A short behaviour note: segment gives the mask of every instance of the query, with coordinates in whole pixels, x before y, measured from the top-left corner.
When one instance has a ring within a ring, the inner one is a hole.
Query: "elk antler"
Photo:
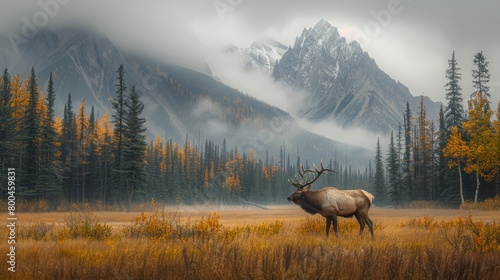
[[[316,173],[317,175],[312,181],[303,183],[297,179],[297,175],[296,177],[295,175],[293,180],[288,179],[288,183],[298,188],[303,187],[310,185],[316,181],[320,176],[323,172],[327,171],[328,172],[332,172],[336,173],[338,172],[332,169],[324,168],[322,163],[320,163],[321,169],[322,170],[318,170],[318,169],[313,163],[314,170],[307,169],[306,171],[303,166],[302,164],[301,166],[301,170],[299,170],[299,174],[304,180],[304,175],[308,173]]]

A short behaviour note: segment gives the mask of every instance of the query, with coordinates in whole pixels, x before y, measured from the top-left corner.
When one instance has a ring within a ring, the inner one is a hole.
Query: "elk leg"
[[[333,220],[333,224],[335,235],[337,238],[338,236],[338,226],[337,215],[335,214],[334,213],[331,217],[332,222]]]
[[[369,217],[368,216],[368,215],[363,213],[362,215],[360,212],[361,217],[366,223],[368,226],[369,227],[372,238],[374,237],[373,227],[373,223]]]
[[[365,224],[364,220],[360,217],[360,214],[356,212],[354,215],[355,216],[357,220],[360,225],[360,234],[361,236],[364,229],[365,225]]]
[[[329,234],[329,231],[331,223],[331,217],[328,217],[327,215],[326,220],[326,234],[327,238]]]

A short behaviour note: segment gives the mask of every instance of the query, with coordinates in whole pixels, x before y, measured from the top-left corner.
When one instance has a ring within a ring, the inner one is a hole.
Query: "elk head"
[[[314,170],[307,169],[306,171],[302,164],[299,170],[299,174],[301,177],[300,182],[296,175],[292,180],[288,178],[288,183],[293,186],[297,188],[297,190],[287,198],[287,200],[295,203],[302,198],[304,194],[308,192],[311,186],[320,176],[324,172],[331,172],[338,173],[332,169],[324,168],[322,162],[320,171],[313,163]],[[313,173],[317,174],[312,181],[307,181],[304,176],[308,173]]]

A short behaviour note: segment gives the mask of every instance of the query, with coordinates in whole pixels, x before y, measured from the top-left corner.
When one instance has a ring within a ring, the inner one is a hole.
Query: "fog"
[[[295,91],[285,86],[275,82],[270,75],[256,71],[246,71],[243,56],[238,54],[226,55],[222,53],[221,49],[214,49],[212,53],[208,58],[212,73],[224,83],[245,93],[258,99],[292,114],[297,112],[307,99],[305,97],[306,93]]]
[[[473,91],[471,77],[473,55],[482,50],[490,64],[492,103],[500,102],[500,38],[497,34],[500,18],[497,14],[500,2],[491,0],[479,1],[456,1],[448,0],[436,2],[400,0],[370,0],[351,2],[336,0],[300,1],[296,0],[255,1],[156,0],[134,1],[106,0],[59,0],[5,1],[0,2],[0,35],[4,40],[10,31],[20,35],[27,21],[39,27],[50,28],[72,25],[90,25],[104,33],[122,48],[134,49],[164,61],[176,62],[200,70],[201,59],[206,56],[206,47],[233,43],[241,47],[248,46],[257,38],[265,35],[278,40],[287,45],[293,44],[295,37],[300,35],[302,29],[312,27],[321,17],[339,28],[340,33],[349,40],[360,40],[362,46],[386,73],[408,86],[413,95],[424,94],[437,101],[445,101],[444,88],[446,81],[444,73],[454,50],[464,77],[461,84],[465,101]]]
[[[225,55],[220,51],[215,51],[209,60],[213,74],[223,82],[230,86],[238,89],[244,93],[277,107],[291,114],[296,120],[300,127],[307,131],[339,142],[361,147],[371,150],[375,148],[377,135],[361,128],[350,129],[342,128],[331,121],[318,123],[310,121],[300,116],[300,109],[308,106],[308,93],[304,91],[295,90],[290,87],[279,82],[275,82],[270,75],[254,70],[245,70],[243,56],[237,54]],[[386,143],[386,136],[381,136],[381,143]]]
[[[488,0],[478,2],[448,0],[436,2],[400,0],[377,0],[350,2],[335,0],[301,1],[295,0],[255,1],[153,0],[137,1],[59,0],[7,1],[1,0],[0,5],[0,40],[10,40],[9,34],[15,34],[27,40],[39,29],[73,26],[90,26],[103,33],[122,49],[141,53],[163,62],[176,63],[202,72],[207,61],[216,76],[229,85],[289,112],[296,117],[299,110],[306,100],[304,93],[292,91],[273,82],[271,78],[262,74],[245,72],[236,59],[221,60],[213,59],[217,48],[232,43],[240,47],[247,47],[256,39],[265,35],[291,46],[304,28],[310,28],[322,18],[339,28],[339,32],[349,40],[359,40],[363,49],[373,57],[380,68],[393,78],[408,86],[414,96],[424,94],[436,101],[445,101],[445,73],[452,51],[456,51],[456,57],[461,68],[464,105],[473,91],[471,73],[474,66],[472,61],[475,53],[483,51],[490,64],[492,103],[495,108],[500,99],[500,38],[497,31],[500,21],[498,14],[500,2]],[[312,124],[298,118],[299,123],[309,130],[336,140],[373,148],[375,136],[360,130],[344,130],[332,124]]]

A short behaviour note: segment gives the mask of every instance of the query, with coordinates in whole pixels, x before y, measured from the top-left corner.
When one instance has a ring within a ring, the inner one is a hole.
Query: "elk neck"
[[[321,205],[318,200],[318,193],[315,191],[309,191],[305,193],[301,197],[298,201],[297,199],[297,204],[299,204],[303,210],[307,212],[307,213],[314,214],[318,213],[321,209]]]

